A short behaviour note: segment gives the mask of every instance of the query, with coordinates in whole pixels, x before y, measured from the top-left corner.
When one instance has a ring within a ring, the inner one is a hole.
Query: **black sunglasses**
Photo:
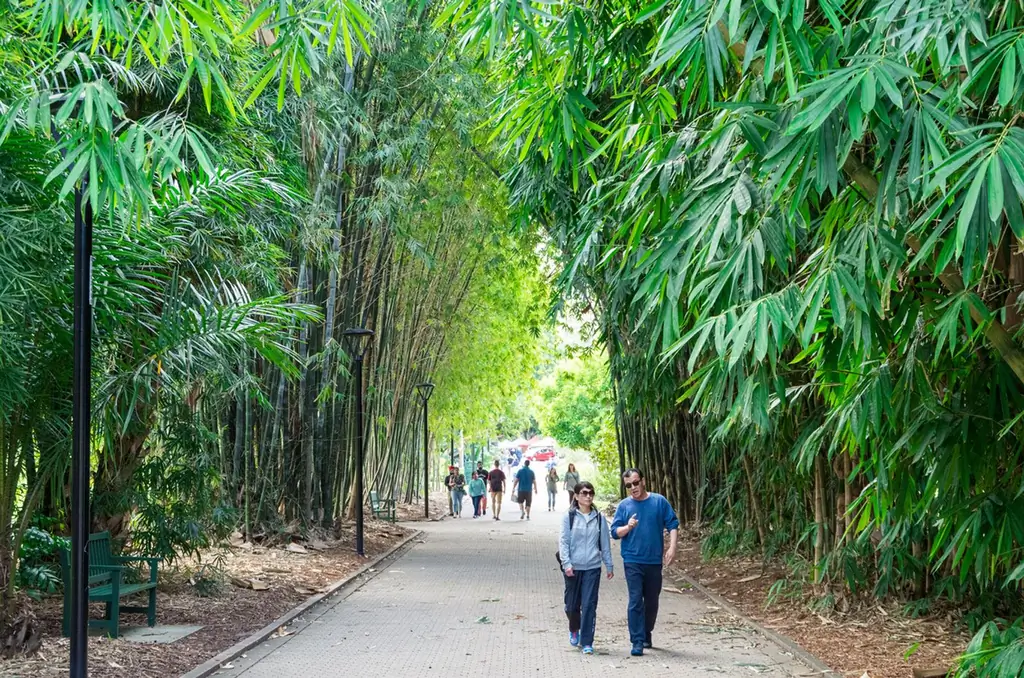
[[[582,496],[593,496],[594,492],[590,490],[581,490],[578,494]]]
[[[631,483],[627,482],[623,484],[626,489],[631,489],[634,487],[638,487],[643,481],[643,479],[641,479]]]

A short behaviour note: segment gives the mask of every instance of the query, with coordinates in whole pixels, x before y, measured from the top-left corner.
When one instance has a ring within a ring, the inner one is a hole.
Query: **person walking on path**
[[[574,489],[581,481],[579,474],[574,464],[570,463],[568,466],[565,476],[563,477],[564,483],[564,489],[568,491],[569,505],[572,506],[574,501]]]
[[[533,493],[537,491],[537,486],[535,474],[531,468],[529,459],[523,461],[523,466],[516,474],[512,490],[514,495],[518,491],[516,498],[521,510],[520,520],[524,519],[529,520],[532,503],[532,499]]]
[[[457,466],[449,466],[450,473],[446,480],[446,484],[450,493],[452,511],[450,515],[457,517],[461,517],[462,501],[464,494],[466,481],[464,475],[458,472]]]
[[[483,461],[478,459],[475,472],[479,478],[485,482],[485,488],[488,475],[488,471],[483,466]],[[487,496],[486,489],[480,502],[481,506],[481,515],[486,517],[487,511]]]
[[[474,508],[474,519],[481,517],[481,507],[486,491],[486,482],[481,478],[477,472],[473,472],[469,486],[469,492]]]
[[[614,576],[610,544],[608,523],[602,514],[593,506],[595,490],[591,482],[578,483],[574,488],[578,504],[570,507],[562,522],[559,545],[559,560],[563,569],[565,588],[565,611],[569,621],[569,641],[572,646],[581,646],[583,654],[593,654],[593,648],[602,561],[609,580]]]
[[[556,499],[558,491],[557,486],[560,479],[557,472],[556,468],[552,467],[549,470],[545,478],[548,500],[548,511],[554,511],[555,509]]]
[[[647,492],[642,472],[633,467],[623,474],[624,485],[630,495],[618,505],[611,527],[612,538],[621,539],[621,552],[628,592],[628,623],[631,645],[631,656],[642,656],[644,648],[653,648],[652,632],[657,618],[663,571],[674,559],[677,545],[679,520],[665,496]],[[664,530],[669,530],[670,540],[668,551],[664,550]]]
[[[499,522],[506,479],[505,473],[500,469],[500,460],[494,460],[494,467],[489,473],[487,477],[490,487],[492,509],[493,519]]]

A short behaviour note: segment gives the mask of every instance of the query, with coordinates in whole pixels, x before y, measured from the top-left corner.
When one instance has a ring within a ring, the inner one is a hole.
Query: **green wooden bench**
[[[396,503],[394,499],[381,500],[376,490],[371,490],[370,495],[370,499],[371,509],[375,517],[382,518],[391,522],[396,522]]]
[[[158,565],[160,558],[144,556],[116,556],[112,554],[109,531],[90,535],[88,548],[89,562],[89,601],[105,602],[106,606],[103,620],[89,620],[89,626],[105,629],[110,637],[117,638],[120,616],[122,612],[147,614],[147,625],[152,628],[156,623],[156,594]],[[63,633],[66,638],[70,635],[71,597],[72,584],[71,579],[70,553],[62,549],[60,556],[64,586],[64,606]],[[149,581],[141,583],[127,583],[124,579],[125,571],[131,563],[149,563]],[[130,606],[121,606],[120,598],[148,591],[148,605],[144,607]]]

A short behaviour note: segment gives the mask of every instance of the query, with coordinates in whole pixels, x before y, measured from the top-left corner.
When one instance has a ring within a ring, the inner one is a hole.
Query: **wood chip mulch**
[[[971,637],[958,628],[953,610],[918,618],[907,617],[899,603],[881,603],[875,599],[842,602],[830,611],[816,611],[811,604],[815,597],[809,586],[803,595],[778,596],[769,604],[771,586],[780,580],[788,578],[783,566],[774,564],[764,565],[760,559],[736,557],[702,562],[698,535],[681,531],[675,569],[689,576],[727,600],[745,615],[765,627],[791,639],[842,676],[857,678],[909,678],[913,675],[930,675],[932,670],[950,668]]]
[[[366,560],[354,554],[351,525],[343,525],[337,540],[300,542],[269,547],[235,543],[203,554],[202,561],[181,560],[172,570],[161,571],[157,607],[159,625],[201,625],[203,629],[171,644],[143,644],[97,635],[89,638],[89,675],[93,678],[164,678],[181,675],[274,621],[289,610],[365,565],[410,533],[406,528],[372,519],[366,523],[365,542]],[[69,641],[61,637],[62,600],[58,595],[35,604],[33,609],[45,633],[42,647],[36,655],[0,660],[0,678],[61,676],[68,675]],[[200,596],[193,581],[201,563],[221,562],[225,580],[216,595]],[[123,615],[121,628],[145,624],[144,615]],[[102,607],[97,605],[91,612],[93,618],[101,617]],[[258,590],[246,588],[254,579]]]

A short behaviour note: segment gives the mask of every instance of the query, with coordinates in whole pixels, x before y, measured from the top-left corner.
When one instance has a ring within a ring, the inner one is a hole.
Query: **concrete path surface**
[[[500,523],[491,518],[473,519],[469,503],[461,518],[413,525],[426,533],[419,542],[358,589],[324,603],[297,620],[294,634],[264,642],[215,675],[266,678],[365,676],[523,677],[700,676],[774,677],[818,675],[780,647],[752,631],[735,624],[724,625],[709,618],[718,608],[697,592],[663,592],[654,640],[655,648],[639,658],[630,657],[626,619],[627,593],[615,541],[615,579],[602,579],[594,655],[586,657],[568,644],[567,622],[562,607],[562,578],[554,557],[560,518],[567,507],[564,494],[557,512],[546,512],[542,495],[530,521],[520,521],[518,506],[506,502]]]

